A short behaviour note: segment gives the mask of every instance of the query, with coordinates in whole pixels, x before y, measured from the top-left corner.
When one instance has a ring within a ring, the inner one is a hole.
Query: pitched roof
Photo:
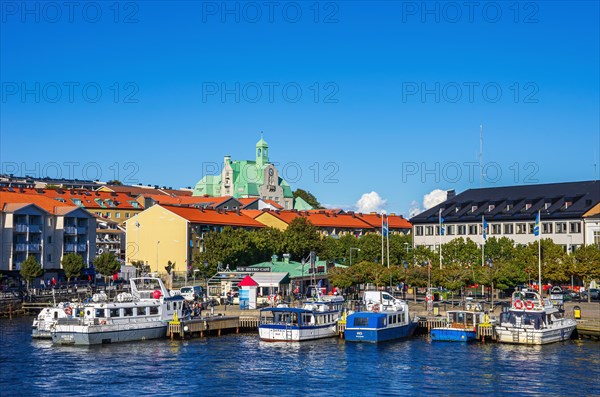
[[[273,200],[270,200],[266,199],[268,200],[263,200],[264,202],[269,204],[276,208],[276,209],[283,210],[284,208],[283,206]]]
[[[231,196],[216,197],[194,196],[176,196],[176,197],[164,195],[147,195],[145,194],[141,196],[145,198],[150,198],[157,203],[161,204],[172,205],[188,206],[196,204],[204,204],[209,207],[216,207],[221,205],[232,198]]]
[[[238,286],[243,287],[254,287],[259,285],[253,278],[248,275],[246,275],[238,284]]]
[[[489,221],[534,220],[537,212],[541,211],[543,219],[571,219],[580,218],[588,211],[600,202],[600,181],[573,182],[472,189],[450,198],[438,205],[414,217],[409,220],[413,223],[437,223],[440,209],[445,222],[472,221],[481,221],[482,215]]]
[[[121,193],[126,193],[135,196],[149,194],[167,195],[184,196],[191,196],[192,192],[188,190],[166,189],[157,188],[151,187],[147,187],[140,185],[137,186],[133,185],[106,185],[101,188],[104,190],[110,190],[114,192]]]
[[[411,229],[412,225],[410,222],[401,216],[393,215],[387,215],[388,224],[390,229]],[[362,220],[368,223],[376,228],[381,228],[382,223],[382,219],[380,214],[368,214],[358,213],[357,216]]]
[[[4,210],[7,204],[33,204],[41,208],[50,213],[55,214],[58,208],[69,207],[67,208],[73,209],[77,208],[74,204],[68,203],[62,203],[46,196],[40,196],[22,193],[10,192],[0,188],[0,208]],[[14,205],[8,205],[7,210],[11,211],[19,207]]]
[[[184,207],[164,205],[159,205],[162,207],[187,220],[192,223],[229,226],[251,227],[260,228],[265,227],[263,224],[241,213],[234,211],[222,211],[204,208]]]
[[[92,191],[84,189],[44,189],[26,188],[18,190],[22,193],[38,197],[45,197],[53,199],[62,203],[62,205],[76,205],[88,209],[118,209],[143,210],[143,206],[136,202],[134,198],[128,194],[124,193],[109,192],[103,191]]]

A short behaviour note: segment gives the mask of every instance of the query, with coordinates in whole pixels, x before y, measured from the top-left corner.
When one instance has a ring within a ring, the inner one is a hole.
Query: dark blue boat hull
[[[432,341],[438,341],[461,342],[467,342],[476,340],[477,336],[476,331],[472,330],[457,329],[447,328],[435,328],[431,330],[430,336]]]
[[[366,342],[375,343],[393,340],[408,338],[413,335],[418,323],[414,321],[406,325],[372,329],[360,328],[347,328],[344,332],[344,339],[353,342]]]

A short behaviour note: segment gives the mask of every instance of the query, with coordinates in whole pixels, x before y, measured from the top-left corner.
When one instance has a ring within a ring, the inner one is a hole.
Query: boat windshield
[[[511,325],[516,327],[525,326],[532,326],[536,329],[540,329],[544,318],[544,313],[518,312],[506,312],[501,314],[501,324],[506,324],[510,323]]]

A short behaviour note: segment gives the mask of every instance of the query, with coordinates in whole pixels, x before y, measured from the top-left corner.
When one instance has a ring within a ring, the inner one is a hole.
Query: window
[[[457,235],[465,235],[466,233],[466,225],[458,225],[457,227],[458,231]]]
[[[501,234],[501,225],[499,224],[492,224],[491,227],[491,234],[497,234],[495,235]]]
[[[120,217],[120,212],[116,212],[115,214],[115,218],[119,219]]]
[[[581,233],[581,226],[580,222],[571,222],[569,226],[570,233]]]
[[[548,210],[547,209],[552,205],[550,202],[546,202],[544,205],[544,209]]]
[[[529,234],[534,234],[534,231],[535,223],[530,223],[528,224]]]
[[[553,226],[552,228],[552,223],[548,222],[544,222],[543,224],[542,222],[542,233],[545,234],[552,234]]]
[[[526,203],[525,205],[525,209],[526,211],[530,209],[532,205],[531,203]]]
[[[100,318],[104,318],[105,316],[105,310],[103,309],[95,309],[95,317]]]
[[[567,232],[567,223],[565,222],[557,222],[556,225],[556,233],[561,234],[563,234]]]
[[[600,248],[600,231],[594,231],[593,237],[594,239],[594,244]]]
[[[454,235],[455,233],[455,226],[453,225],[450,225],[446,226],[446,234],[449,235]]]
[[[159,311],[158,307],[154,306],[150,307],[150,315],[156,315],[160,312]]]
[[[475,205],[473,205],[471,208],[471,212],[473,213],[479,208]]]
[[[52,244],[52,236],[48,236],[47,238],[47,242],[48,244]]]
[[[489,205],[488,208],[488,212],[490,212],[494,210],[495,209],[495,205]]]
[[[440,226],[436,226],[435,229],[435,235],[440,235]]]
[[[514,227],[512,223],[507,223],[509,224],[504,224],[504,234],[513,234],[513,231]]]
[[[425,230],[425,234],[426,236],[430,236],[433,235],[434,231],[434,227],[432,226],[426,226]]]
[[[423,226],[416,226],[415,230],[415,234],[418,236],[423,236]]]
[[[109,309],[110,313],[110,317],[120,317],[120,309],[116,308],[111,308],[113,309]]]
[[[48,225],[50,228],[52,225],[52,218],[48,218],[47,226]]]
[[[110,212],[106,212],[106,218],[110,219],[111,217],[111,213]]]
[[[469,235],[477,235],[478,233],[478,224],[473,224],[469,225]]]
[[[516,226],[516,234],[525,234],[527,230],[527,224],[523,223],[517,223]]]
[[[511,204],[507,204],[506,207],[506,212],[511,211],[513,207],[513,205]]]
[[[133,316],[133,308],[125,308],[124,311],[124,316],[129,317],[129,316]]]
[[[125,217],[128,218],[130,218],[130,213],[126,212],[128,213],[125,213]]]
[[[140,316],[145,316],[146,314],[146,308],[144,307],[138,307],[137,310],[137,315]]]

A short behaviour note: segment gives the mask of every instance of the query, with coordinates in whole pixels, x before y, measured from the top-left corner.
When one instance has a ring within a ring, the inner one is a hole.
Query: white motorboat
[[[91,302],[79,309],[79,316],[69,316],[65,318],[59,318],[52,327],[51,334],[53,342],[57,344],[91,345],[144,340],[160,338],[165,336],[169,321],[173,320],[175,313],[181,318],[184,299],[181,295],[172,297],[160,278],[144,277],[130,279],[132,293],[120,293],[114,301],[108,301],[105,294],[95,294]]]
[[[56,325],[59,319],[66,319],[70,316],[79,316],[79,309],[83,305],[66,302],[61,302],[52,307],[43,309],[34,320],[32,326],[32,337],[38,339],[51,339],[51,328]]]
[[[293,308],[283,305],[273,308],[268,308],[260,310],[259,335],[260,339],[266,341],[288,341],[296,342],[331,337],[337,335],[337,323],[341,316],[344,299],[338,296],[321,296],[318,292],[313,299],[304,301],[301,308]]]
[[[541,345],[569,339],[577,324],[575,320],[564,318],[560,310],[548,299],[542,299],[537,292],[520,291],[513,293],[510,309],[501,315],[500,320],[495,326],[495,331],[499,342],[519,344]]]

